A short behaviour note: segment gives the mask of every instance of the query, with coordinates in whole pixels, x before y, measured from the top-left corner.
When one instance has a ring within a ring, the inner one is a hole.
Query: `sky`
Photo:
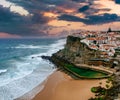
[[[68,34],[82,30],[92,30],[97,31],[106,30],[110,27],[114,30],[120,30],[120,0],[1,0],[0,3],[0,38],[15,38],[34,37],[38,37],[36,38],[49,36],[51,37],[56,36],[64,36]]]

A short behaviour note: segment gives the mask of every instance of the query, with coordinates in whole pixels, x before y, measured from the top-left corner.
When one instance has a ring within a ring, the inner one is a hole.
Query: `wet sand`
[[[87,100],[91,97],[94,97],[94,94],[90,92],[91,87],[95,86],[99,86],[99,83],[102,82],[102,86],[105,86],[106,79],[96,80],[89,80],[85,79],[77,80],[72,79],[71,77],[67,75],[62,72],[58,71],[55,72],[49,77],[47,81],[44,85],[45,85],[44,89],[37,94],[32,100]]]

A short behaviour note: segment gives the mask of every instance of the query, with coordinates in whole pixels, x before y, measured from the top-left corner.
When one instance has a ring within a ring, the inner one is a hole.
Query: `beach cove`
[[[57,65],[56,71],[49,76],[48,77],[42,84],[43,85],[40,84],[33,89],[29,92],[26,93],[26,94],[16,100],[88,100],[93,97],[93,98],[97,96],[90,90],[94,87],[99,87],[104,88],[105,91],[103,97],[102,96],[100,97],[104,100],[105,95],[107,92],[106,88],[109,86],[107,83],[108,80],[106,79],[113,75],[113,70],[109,70],[113,63],[109,60],[107,60],[103,58],[100,59],[100,56],[102,51],[98,51],[93,49],[91,49],[85,44],[81,42],[79,37],[69,36],[68,35],[66,44],[64,48],[65,49],[60,50],[52,55],[53,56],[41,56],[41,58],[47,61],[48,60],[54,64],[56,67]],[[108,67],[110,68],[106,68],[105,68],[102,66]],[[41,90],[41,86],[43,87]],[[95,58],[92,60],[90,59]],[[94,68],[93,66],[94,64]]]

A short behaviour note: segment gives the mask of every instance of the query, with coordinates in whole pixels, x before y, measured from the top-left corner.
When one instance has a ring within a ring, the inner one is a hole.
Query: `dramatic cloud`
[[[81,26],[82,25],[85,24],[86,26],[93,25],[100,25],[113,22],[119,22],[120,20],[120,13],[118,9],[120,6],[120,5],[117,5],[120,3],[119,0],[106,0],[104,3],[104,0],[2,0],[0,3],[0,32],[3,32],[8,33],[12,35],[25,36],[46,36],[50,33],[47,31],[56,30],[56,34],[58,32],[59,26],[61,31],[65,30],[60,26],[62,26],[66,25],[67,28],[68,26],[74,28],[75,26],[73,22],[79,22]],[[53,21],[53,25],[52,23]],[[56,24],[56,28],[55,26]]]
[[[73,0],[71,1],[80,2],[87,2],[84,0]]]
[[[64,14],[58,17],[60,19],[58,20],[63,20],[75,22],[83,22],[85,24],[91,25],[96,24],[100,24],[107,23],[111,22],[120,21],[120,16],[118,16],[115,14],[108,14],[106,13],[102,15],[97,15],[87,16],[84,18],[80,18],[75,16],[69,15]]]
[[[0,31],[9,33],[13,34],[17,34],[23,36],[34,36],[41,35],[45,35],[43,31],[41,29],[41,31],[39,30],[41,26],[42,27],[48,27],[43,25],[41,25],[46,23],[50,20],[46,17],[43,17],[43,14],[38,12],[35,12],[33,16],[22,16],[17,13],[11,12],[10,9],[6,8],[3,8],[1,5],[0,7]],[[37,24],[38,24],[39,28],[37,30],[36,27],[33,27]],[[39,33],[40,32],[42,33]]]
[[[78,9],[80,10],[77,11],[82,12],[83,12],[89,9],[89,6],[87,5],[85,6],[84,6]]]
[[[77,22],[81,22],[83,19],[75,16],[63,14],[64,15],[59,16],[58,19],[61,20],[70,21]]]

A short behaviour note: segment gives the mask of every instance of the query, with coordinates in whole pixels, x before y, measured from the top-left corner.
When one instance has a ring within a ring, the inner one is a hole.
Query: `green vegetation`
[[[95,95],[94,99],[92,96],[89,100],[114,100],[109,98],[111,97],[108,97],[109,91],[112,87],[111,82],[112,84],[112,79],[111,81],[112,77],[109,78],[108,79],[106,82],[106,88],[101,86],[102,83],[100,83],[100,86],[94,87],[91,88],[91,92],[95,94]]]
[[[107,89],[103,88],[105,87],[97,86],[99,87],[93,87],[92,86],[91,91],[93,94],[94,92],[96,97],[95,98],[91,98],[88,100],[105,100],[105,97],[107,93]]]
[[[91,92],[95,93],[99,93],[96,95],[101,95],[99,96],[107,94],[106,93],[106,89],[100,86],[96,87],[92,87],[91,89]]]

